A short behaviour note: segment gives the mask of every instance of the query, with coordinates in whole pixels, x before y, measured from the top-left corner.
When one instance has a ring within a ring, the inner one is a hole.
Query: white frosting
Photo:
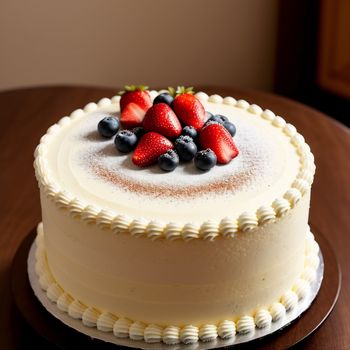
[[[119,95],[115,95],[117,96],[113,96],[111,99],[111,101],[113,104],[117,104],[119,105],[120,100],[121,96]]]
[[[257,226],[258,225],[258,221],[256,215],[248,212],[245,212],[241,214],[238,219],[238,225],[239,229],[243,232],[254,230]]]
[[[147,326],[144,331],[144,338],[145,342],[150,343],[156,343],[161,341],[162,339],[162,329],[160,326],[152,324],[151,324]]]
[[[317,255],[313,254],[306,256],[305,264],[306,266],[310,266],[310,267],[315,269],[319,264],[319,257]]]
[[[291,124],[287,123],[284,127],[283,130],[286,134],[286,135],[291,137],[297,133],[295,132],[297,132],[295,127]]]
[[[111,222],[111,228],[114,233],[122,233],[128,231],[132,220],[128,217],[124,215],[117,215]]]
[[[112,332],[113,330],[114,323],[117,321],[117,317],[112,314],[109,312],[104,312],[98,317],[97,322],[97,329],[102,331],[105,332]]]
[[[202,225],[199,233],[201,238],[211,241],[215,239],[219,234],[219,228],[218,224],[215,221],[211,220],[207,220],[209,221],[205,221]]]
[[[221,338],[226,339],[234,337],[236,333],[236,326],[234,322],[229,320],[225,320],[221,322],[220,322],[217,329],[218,333],[218,334]]]
[[[218,335],[216,326],[211,324],[207,324],[200,327],[198,335],[201,341],[205,342],[214,340],[215,339],[216,339]]]
[[[129,335],[131,339],[136,340],[143,340],[144,338],[144,331],[146,327],[146,325],[141,322],[135,322],[130,326],[129,331]]]
[[[138,219],[136,219],[131,222],[129,226],[129,230],[131,235],[135,237],[140,237],[144,235],[148,224],[146,220],[142,218]]]
[[[47,268],[47,263],[45,258],[39,259],[37,258],[35,265],[35,271],[38,275],[42,275]]]
[[[284,317],[286,310],[283,304],[282,304],[278,302],[277,303],[273,303],[269,309],[270,313],[272,317],[272,321],[274,322]]]
[[[236,328],[238,333],[242,334],[246,334],[254,331],[255,329],[255,325],[254,318],[250,316],[246,315],[241,317],[240,317],[236,324]]]
[[[214,94],[215,95],[211,95],[208,99],[209,102],[216,103],[218,104],[223,103],[223,99],[220,95]]]
[[[282,128],[286,125],[286,121],[281,117],[280,116],[276,116],[272,121],[272,125],[277,127]]]
[[[283,304],[286,310],[287,311],[291,310],[295,308],[298,302],[298,297],[296,293],[292,291],[287,291],[281,298],[280,302]]]
[[[174,222],[170,222],[164,229],[164,234],[165,238],[171,241],[174,240],[181,238],[182,225],[178,224]]]
[[[238,101],[234,98],[229,96],[227,98],[226,96],[223,100],[223,103],[227,105],[235,106],[237,102]]]
[[[199,338],[198,332],[199,334],[199,332],[197,327],[191,325],[187,325],[180,330],[180,339],[182,343],[186,344],[190,344],[198,342]]]
[[[132,323],[131,321],[125,318],[121,318],[117,320],[114,325],[113,330],[114,335],[119,338],[128,338],[129,336],[129,329]]]
[[[208,101],[209,96],[206,93],[202,92],[198,92],[196,95],[196,96],[201,102],[205,102]]]
[[[236,234],[238,230],[238,226],[237,221],[232,219],[228,217],[225,217],[221,222],[219,228],[219,229],[224,237],[234,237]]]
[[[75,319],[81,319],[84,312],[87,308],[87,307],[78,300],[73,300],[73,301],[68,307],[68,315]]]
[[[99,226],[103,228],[108,229],[111,227],[111,223],[114,218],[114,213],[109,210],[102,210],[97,214],[96,221],[97,226]]]
[[[290,210],[291,206],[288,200],[281,198],[282,199],[277,199],[272,203],[272,207],[276,210],[275,211],[277,217],[281,217],[284,215]]]
[[[272,207],[268,206],[261,206],[257,211],[257,216],[258,222],[261,226],[262,225],[269,223],[274,222],[276,218],[276,213],[274,209]]]
[[[267,109],[263,111],[261,115],[262,115],[263,118],[269,121],[270,121],[274,120],[275,116],[275,115],[271,110]]]
[[[163,228],[162,224],[156,221],[156,220],[152,220],[148,225],[146,229],[146,234],[149,239],[154,240],[161,238],[162,237],[164,228]]]
[[[298,279],[295,283],[292,289],[296,294],[297,295],[299,300],[300,300],[306,297],[306,296],[309,292],[310,291],[309,284],[306,280],[302,279]]]
[[[47,290],[50,285],[54,282],[54,280],[51,274],[44,272],[44,273],[40,275],[39,282],[40,285],[43,290]]]
[[[248,109],[249,112],[251,113],[260,115],[263,111],[261,107],[255,104],[251,104]]]
[[[241,99],[237,101],[236,106],[239,108],[244,109],[248,109],[249,107],[249,103],[246,101],[242,99]]]
[[[312,283],[316,278],[316,272],[314,267],[313,269],[310,265],[310,267],[305,267],[302,273],[301,278],[305,280],[310,283]]]
[[[87,306],[77,299],[73,298],[60,287],[54,279],[47,264],[42,264],[43,268],[37,271],[39,279],[44,275],[53,282],[47,287],[47,295],[50,300],[56,303],[58,308],[63,311],[68,313],[72,318],[81,319],[84,325],[90,327],[95,327],[99,330],[105,332],[113,332],[116,337],[123,338],[129,337],[135,340],[144,340],[149,343],[156,343],[162,341],[167,344],[176,344],[180,342],[187,344],[195,343],[199,340],[206,342],[214,340],[219,336],[224,339],[230,338],[235,336],[236,332],[243,334],[254,332],[255,327],[261,328],[269,327],[271,323],[284,317],[286,311],[293,309],[297,304],[300,299],[304,298],[309,291],[311,282],[303,277],[312,275],[311,270],[314,275],[317,267],[306,266],[300,277],[295,282],[292,289],[286,292],[280,299],[281,302],[275,302],[267,309],[258,309],[253,317],[249,315],[244,315],[238,318],[236,323],[230,320],[224,320],[216,324],[205,324],[199,327],[192,325],[186,325],[181,328],[173,325],[169,325],[163,328],[155,324],[148,324],[138,321],[132,321],[126,318],[120,318],[109,312],[101,312],[93,306]],[[305,250],[306,256],[305,261],[318,255],[318,246],[312,234],[309,231],[306,236],[306,245]],[[43,227],[40,223],[38,226],[38,235],[36,239],[37,246],[36,255],[38,260],[44,260],[46,255],[45,244],[45,240],[43,234]]]
[[[100,107],[105,107],[111,104],[112,103],[111,99],[105,97],[101,99],[100,99],[98,103],[96,104]]]
[[[45,251],[43,247],[43,245],[39,245],[36,251],[35,256],[37,260],[38,263],[39,261],[41,265],[45,265],[46,263]]]
[[[304,260],[307,212],[309,202],[306,195],[293,209],[293,214],[285,215],[271,224],[266,224],[249,231],[238,231],[233,237],[217,238],[213,240],[195,239],[185,241],[180,238],[174,240],[166,239],[151,240],[145,234],[139,237],[128,234],[117,234],[113,231],[93,225],[71,217],[67,211],[56,208],[55,203],[49,200],[43,194],[43,217],[48,234],[45,238],[50,268],[60,286],[68,290],[78,299],[88,306],[94,306],[100,310],[106,310],[138,320],[144,320],[155,324],[179,326],[183,324],[208,324],[214,320],[229,319],[233,316],[248,313],[255,309],[258,301],[262,305],[268,305],[277,300],[284,292],[292,287],[294,282],[300,275],[305,264]],[[215,307],[208,310],[206,305],[216,299]],[[242,265],[245,273],[248,279],[242,279]],[[69,225],[71,230],[61,230]],[[101,292],[109,290],[108,296]]]
[[[47,289],[46,294],[47,296],[51,301],[56,303],[57,302],[59,297],[62,295],[63,291],[63,289],[56,283],[52,283]],[[41,271],[40,272],[36,271],[36,273],[40,275]]]
[[[293,207],[298,203],[302,196],[299,190],[295,188],[292,188],[288,190],[287,191],[284,195],[284,199],[285,197],[289,202],[291,206],[292,207]]]
[[[270,326],[270,325],[272,321],[272,317],[270,313],[265,309],[260,309],[260,310],[256,312],[254,319],[255,323],[258,328],[264,328]]]
[[[84,208],[81,214],[81,216],[82,220],[89,224],[94,222],[98,216],[99,214],[99,209],[96,207],[92,205],[88,205],[88,206]]]
[[[180,328],[175,326],[167,326],[163,331],[163,336],[162,341],[166,344],[178,344],[180,341]]]
[[[82,321],[85,326],[90,327],[97,327],[97,321],[101,314],[99,311],[92,307],[87,307],[89,308],[86,308],[82,315]]]
[[[309,187],[309,183],[306,180],[302,179],[297,179],[293,182],[292,187],[298,189],[301,193],[303,196],[306,193]]]
[[[182,236],[185,241],[189,241],[194,239],[199,238],[199,230],[200,230],[198,225],[191,223],[187,223],[183,228],[182,232]]]
[[[40,222],[37,227],[37,234],[35,239],[36,247],[37,245],[36,255],[38,251],[38,248],[43,246],[44,242],[43,225],[43,224],[44,223]]]
[[[73,302],[73,298],[68,294],[67,293],[63,293],[58,299],[57,302],[57,306],[61,311],[68,312],[68,308],[71,303]]]

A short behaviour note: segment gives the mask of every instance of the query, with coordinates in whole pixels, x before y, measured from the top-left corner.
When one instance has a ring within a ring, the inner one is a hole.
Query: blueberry
[[[182,131],[182,135],[191,137],[194,140],[197,136],[198,135],[197,131],[194,127],[190,126],[185,126]]]
[[[197,152],[194,158],[194,162],[197,168],[204,171],[209,170],[216,165],[217,161],[217,158],[214,152],[209,148],[205,149],[207,150],[204,150]]]
[[[179,162],[179,157],[175,151],[173,150],[168,150],[168,151],[160,156],[159,156],[158,160],[158,164],[161,169],[168,172],[172,171],[178,166]]]
[[[115,135],[118,131],[120,126],[119,119],[112,117],[104,117],[98,124],[98,131],[100,135],[106,138],[110,138]]]
[[[154,98],[153,105],[160,103],[164,103],[170,106],[171,106],[172,103],[174,99],[170,94],[166,93],[161,93],[163,94],[159,94],[155,99]]]
[[[137,136],[132,131],[128,130],[122,130],[117,133],[114,141],[116,147],[120,152],[124,153],[128,153],[134,149],[135,149],[138,139],[137,141]]]
[[[145,130],[141,127],[136,127],[131,130],[136,136],[139,141],[141,137],[145,134]]]
[[[228,121],[228,118],[222,115],[215,115],[211,117],[210,117],[207,122],[211,122],[212,121],[216,122],[220,124],[225,124],[223,123]]]
[[[184,161],[188,161],[192,160],[197,151],[197,147],[192,138],[188,136],[180,136],[175,142],[175,148],[178,154],[180,159]]]
[[[235,136],[236,132],[236,128],[234,124],[228,121],[225,121],[223,125],[231,135],[232,137]]]
[[[224,122],[229,121],[229,120],[226,116],[218,114],[219,115],[215,115],[215,117],[220,119]]]

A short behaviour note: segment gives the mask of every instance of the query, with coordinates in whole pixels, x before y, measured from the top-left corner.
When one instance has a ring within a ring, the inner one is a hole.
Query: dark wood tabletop
[[[41,219],[39,195],[33,168],[33,152],[41,137],[50,126],[63,116],[68,115],[75,109],[103,97],[111,97],[119,91],[105,88],[57,86],[49,87],[29,88],[0,92],[0,165],[0,184],[1,188],[0,207],[0,349],[17,349],[21,347],[24,327],[19,327],[19,321],[15,316],[10,286],[10,268],[15,252],[23,239]],[[266,92],[225,88],[203,87],[203,91],[245,99],[250,102],[272,110],[296,126],[303,135],[314,153],[317,169],[313,187],[310,214],[310,222],[332,245],[343,273],[342,288],[338,302],[332,313],[319,330],[304,341],[301,346],[306,349],[350,349],[350,276],[347,271],[350,267],[350,132],[348,128],[319,112],[297,102]]]

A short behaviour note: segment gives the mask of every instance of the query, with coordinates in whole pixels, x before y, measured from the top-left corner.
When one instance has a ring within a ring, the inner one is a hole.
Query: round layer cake
[[[216,166],[207,173],[194,168],[193,162],[181,164],[173,172],[165,173],[156,166],[141,169],[133,164],[130,155],[118,153],[112,139],[101,139],[96,126],[104,116],[119,116],[119,97],[103,98],[98,104],[90,103],[83,110],[79,109],[52,126],[43,137],[36,151],[35,169],[40,188],[43,225],[39,225],[37,270],[41,284],[50,299],[73,317],[82,318],[83,324],[113,331],[116,336],[170,343],[188,342],[233,336],[236,330],[242,333],[252,331],[256,326],[263,327],[280,317],[304,297],[314,277],[317,264],[317,246],[308,228],[308,218],[311,186],[315,169],[313,157],[309,147],[294,126],[272,112],[231,97],[209,96],[204,93],[196,93],[197,97],[208,112],[225,116],[238,127],[234,140],[240,154],[228,164]],[[151,91],[152,99],[159,93]]]

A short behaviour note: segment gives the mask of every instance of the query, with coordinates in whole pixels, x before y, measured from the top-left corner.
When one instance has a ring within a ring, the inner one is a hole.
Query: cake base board
[[[296,344],[317,329],[330,313],[334,306],[340,291],[340,269],[333,251],[328,242],[316,231],[312,230],[320,246],[320,263],[317,273],[317,280],[313,283],[311,293],[293,310],[287,313],[285,318],[272,324],[269,328],[259,330],[247,335],[238,335],[234,338],[227,340],[218,339],[206,343],[200,342],[190,345],[167,345],[162,343],[148,344],[144,342],[117,338],[111,333],[105,333],[93,328],[89,328],[83,325],[81,320],[74,320],[65,313],[60,311],[55,304],[50,301],[40,287],[34,268],[35,262],[34,251],[35,245],[34,241],[36,231],[34,229],[22,243],[15,257],[12,270],[12,289],[15,302],[19,311],[37,333],[53,344],[68,349],[77,344],[84,345],[87,349],[94,348],[115,348],[115,345],[148,349],[210,349],[231,346],[237,347],[247,345],[262,349],[271,347],[286,348]],[[26,267],[27,257],[29,262]],[[293,322],[296,318],[299,322]]]

